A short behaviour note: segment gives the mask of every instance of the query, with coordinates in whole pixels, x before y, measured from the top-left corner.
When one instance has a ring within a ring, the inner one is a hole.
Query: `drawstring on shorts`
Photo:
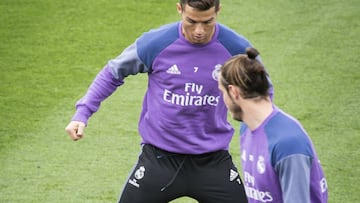
[[[167,184],[163,187],[162,187],[160,191],[162,192],[164,191],[173,183],[181,169],[182,168],[187,157],[185,156],[181,162],[175,173]],[[163,156],[159,155],[156,157],[159,159],[167,156]]]

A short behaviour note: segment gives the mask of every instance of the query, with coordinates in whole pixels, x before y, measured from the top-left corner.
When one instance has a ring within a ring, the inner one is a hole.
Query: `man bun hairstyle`
[[[259,53],[256,49],[252,47],[248,47],[246,50],[246,52],[247,56],[251,59],[255,59],[259,54]]]
[[[225,63],[221,69],[221,84],[227,89],[227,85],[232,85],[236,86],[240,88],[242,97],[246,98],[265,97],[269,95],[268,89],[271,87],[268,80],[268,76],[263,65],[257,58],[259,56],[259,52],[253,47],[246,48],[246,54],[242,54],[234,56]]]

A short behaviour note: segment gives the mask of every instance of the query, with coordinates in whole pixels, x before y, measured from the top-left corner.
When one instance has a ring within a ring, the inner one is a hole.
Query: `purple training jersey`
[[[102,101],[113,93],[117,87],[123,84],[123,80],[129,75],[134,75],[138,73],[148,73],[148,87],[143,102],[138,128],[142,139],[142,143],[151,144],[166,151],[185,154],[200,154],[220,150],[227,150],[233,134],[233,129],[227,121],[227,110],[218,91],[217,72],[224,62],[232,56],[245,53],[247,47],[251,46],[247,40],[221,24],[217,24],[213,38],[209,43],[201,45],[189,43],[181,33],[181,23],[173,23],[145,33],[126,49],[116,58],[110,61],[98,75],[85,96],[77,104],[77,111],[73,119],[87,123],[89,118],[99,107]]]
[[[319,161],[312,143],[307,134],[299,122],[289,115],[274,106],[272,114],[256,129],[251,131],[244,123],[241,128],[241,154],[243,173],[243,178],[246,192],[250,203],[262,203],[266,202],[283,203],[326,203],[328,195],[326,181]]]

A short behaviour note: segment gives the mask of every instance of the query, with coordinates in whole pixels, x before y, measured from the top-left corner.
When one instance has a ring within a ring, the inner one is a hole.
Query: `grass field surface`
[[[137,126],[143,95],[147,85],[146,74],[128,77],[123,86],[102,104],[101,109],[91,118],[83,140],[73,143],[63,130],[74,113],[75,102],[82,96],[97,73],[110,59],[115,57],[142,33],[163,24],[179,20],[175,5],[176,0],[127,1],[123,0],[87,0],[65,1],[49,0],[0,0],[0,202],[95,202],[116,202],[130,170],[137,159],[140,147]],[[272,79],[275,89],[275,103],[280,107],[300,120],[312,139],[323,165],[328,182],[330,203],[349,203],[360,202],[357,185],[360,181],[360,110],[359,106],[360,96],[360,0],[348,0],[289,1],[281,0],[263,1],[259,0],[223,0],[219,20],[248,38],[259,51]],[[237,166],[241,169],[239,151],[239,135],[237,131],[230,148]],[[181,203],[196,202],[185,197],[172,202]],[[238,123],[231,121],[237,130]]]

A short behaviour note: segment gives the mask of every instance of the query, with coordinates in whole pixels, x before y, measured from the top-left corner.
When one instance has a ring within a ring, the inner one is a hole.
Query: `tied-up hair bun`
[[[259,53],[256,49],[252,47],[248,47],[247,49],[246,47],[246,53],[248,57],[249,58],[251,59],[255,59],[259,54]]]

